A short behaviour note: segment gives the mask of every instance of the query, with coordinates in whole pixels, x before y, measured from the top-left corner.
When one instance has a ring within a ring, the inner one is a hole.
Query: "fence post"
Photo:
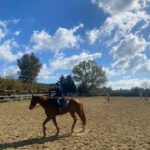
[[[111,101],[110,100],[110,95],[111,94],[107,93],[107,102]]]

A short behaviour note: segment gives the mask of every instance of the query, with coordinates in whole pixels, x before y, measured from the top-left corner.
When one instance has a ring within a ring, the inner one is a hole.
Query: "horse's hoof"
[[[55,135],[58,136],[59,134],[59,130],[58,133],[57,131]]]
[[[82,132],[85,132],[85,127],[83,127]]]
[[[60,131],[60,128],[58,128],[56,134],[55,134],[57,137]]]

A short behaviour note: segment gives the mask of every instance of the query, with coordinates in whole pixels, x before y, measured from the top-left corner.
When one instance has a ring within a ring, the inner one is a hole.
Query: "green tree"
[[[67,93],[71,94],[76,93],[76,86],[71,76],[72,75],[67,75],[66,77],[63,75],[62,74],[58,82],[61,86],[65,95],[69,94]]]
[[[88,87],[85,83],[81,83],[78,87],[77,91],[78,89],[78,94],[83,95],[89,95],[89,92]]]
[[[105,73],[101,66],[98,66],[94,61],[88,60],[90,61],[85,61],[81,62],[73,68],[73,76],[74,80],[78,83],[79,87],[78,85],[78,92],[81,94],[88,94],[86,95],[92,94],[91,92],[97,89],[101,88],[101,86],[105,84],[107,80],[106,79]]]
[[[71,93],[70,94],[76,93],[76,86],[71,75],[69,75],[66,77],[67,87],[67,93]]]
[[[21,58],[17,60],[17,64],[20,70],[18,73],[19,77],[20,80],[24,83],[32,83],[36,82],[36,78],[42,66],[42,64],[40,62],[39,58],[38,58],[32,53],[30,54],[24,54]]]
[[[63,92],[66,96],[67,92],[67,84],[66,79],[63,74],[62,76],[61,74],[61,76],[58,82],[63,90]]]

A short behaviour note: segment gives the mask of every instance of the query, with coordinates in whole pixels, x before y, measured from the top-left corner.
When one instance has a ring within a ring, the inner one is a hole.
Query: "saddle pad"
[[[68,105],[67,101],[63,98],[63,99],[60,100],[60,102],[62,109],[66,108]]]

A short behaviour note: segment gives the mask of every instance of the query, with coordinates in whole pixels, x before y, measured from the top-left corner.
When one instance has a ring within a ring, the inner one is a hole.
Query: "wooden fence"
[[[26,100],[31,99],[33,93],[34,94],[41,94],[46,95],[49,93],[46,91],[23,91],[9,90],[0,90],[0,102],[11,101],[15,101],[16,100],[20,101],[21,100]]]

